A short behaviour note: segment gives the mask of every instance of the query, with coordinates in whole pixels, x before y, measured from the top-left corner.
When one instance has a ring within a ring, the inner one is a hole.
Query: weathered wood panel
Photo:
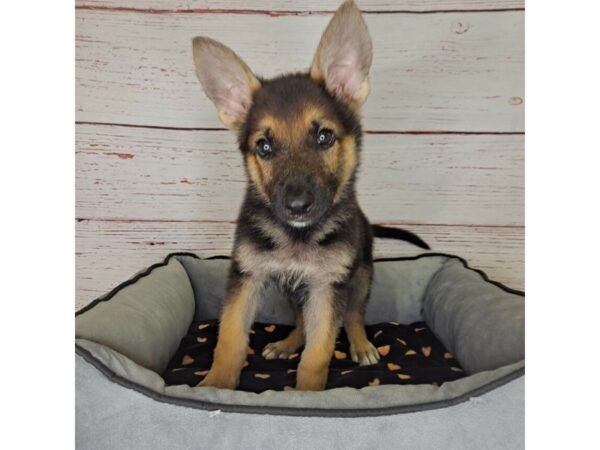
[[[145,267],[159,261],[171,252],[178,251],[194,252],[200,256],[209,256],[230,253],[235,224],[228,223],[164,222],[79,221],[76,227],[76,299],[76,307],[80,308]],[[457,254],[468,260],[471,266],[485,270],[491,278],[518,289],[523,287],[524,266],[523,243],[523,227],[500,227],[436,226],[412,225],[405,227],[421,235],[432,247],[434,251]],[[390,240],[377,240],[375,251],[376,257],[411,255],[420,254],[421,250],[408,244]]]
[[[231,10],[241,12],[254,10],[271,12],[322,11],[333,11],[341,4],[341,0],[306,0],[302,1],[292,0],[190,0],[183,1],[177,0],[76,0],[76,7],[85,7],[122,8],[149,9],[155,11],[210,11]],[[428,11],[505,9],[524,8],[524,0],[378,0],[357,0],[356,2],[362,11]]]
[[[222,127],[194,76],[190,45],[192,36],[203,34],[219,39],[236,50],[263,77],[306,68],[321,33],[339,1],[249,0],[188,1],[146,0],[77,0],[77,118],[79,122],[137,124],[144,128],[79,124],[77,128],[77,217],[89,219],[77,222],[77,308],[82,306],[141,269],[173,251],[192,251],[204,256],[230,253],[235,218],[245,183],[241,160],[229,132],[198,130]],[[367,131],[422,131],[523,132],[523,11],[501,11],[523,8],[523,0],[431,0],[360,0],[373,36],[375,51],[371,96],[364,112]],[[399,223],[421,235],[438,251],[459,254],[495,279],[516,288],[523,288],[523,135],[447,135],[367,134],[359,187],[361,203],[374,223]],[[392,241],[378,241],[377,256],[394,256],[420,253],[415,247]],[[191,130],[158,130],[149,127],[195,128]]]
[[[90,219],[194,220],[232,221],[236,218],[246,179],[233,134],[227,131],[212,132],[150,129],[115,126],[78,125],[76,162],[77,216]],[[362,206],[372,221],[400,221],[407,223],[492,225],[523,225],[523,135],[374,135],[366,134],[358,191]]]
[[[268,76],[307,68],[329,15],[288,16],[212,14],[151,14],[122,11],[78,10],[76,20],[77,121],[180,127],[221,127],[211,104],[204,96],[194,74],[191,52],[191,37],[202,34],[218,39],[235,49],[259,75]],[[378,130],[523,131],[523,39],[524,15],[522,11],[427,14],[368,14],[366,18],[373,37],[375,53],[372,74],[372,92],[364,112],[366,129]]]

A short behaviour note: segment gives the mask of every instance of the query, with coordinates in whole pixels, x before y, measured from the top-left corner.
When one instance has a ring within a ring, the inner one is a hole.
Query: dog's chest
[[[346,246],[330,247],[323,247],[316,245],[297,244],[271,250],[266,252],[248,251],[242,251],[238,253],[238,259],[244,270],[260,278],[265,279],[273,278],[293,288],[302,284],[306,285],[329,284],[342,281],[346,276],[354,258],[352,253]]]

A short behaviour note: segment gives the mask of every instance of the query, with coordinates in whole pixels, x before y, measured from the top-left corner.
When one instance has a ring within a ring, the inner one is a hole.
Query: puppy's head
[[[352,188],[357,168],[361,134],[358,113],[369,93],[368,74],[372,59],[371,40],[365,23],[356,5],[348,0],[336,12],[322,36],[309,73],[282,76],[269,80],[258,79],[246,64],[229,48],[209,38],[198,37],[193,40],[193,49],[196,72],[206,94],[216,106],[220,120],[230,129],[238,133],[240,148],[244,155],[251,184],[279,220],[291,227],[304,228],[319,222],[335,204],[341,201]]]

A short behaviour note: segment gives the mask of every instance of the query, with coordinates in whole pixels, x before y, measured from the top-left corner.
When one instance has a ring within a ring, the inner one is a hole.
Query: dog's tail
[[[380,238],[388,238],[406,241],[426,250],[430,250],[429,245],[425,242],[417,235],[409,231],[400,228],[396,228],[388,227],[377,225],[371,225],[374,236]]]

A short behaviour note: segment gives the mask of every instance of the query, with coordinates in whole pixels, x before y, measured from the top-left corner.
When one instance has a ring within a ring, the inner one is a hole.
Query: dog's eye
[[[271,155],[272,151],[273,151],[272,146],[268,139],[262,138],[257,142],[256,147],[256,151],[260,157],[265,158],[266,158]]]
[[[332,146],[336,138],[332,130],[328,129],[322,129],[318,131],[316,138],[317,143],[320,147],[324,148],[328,148]]]

